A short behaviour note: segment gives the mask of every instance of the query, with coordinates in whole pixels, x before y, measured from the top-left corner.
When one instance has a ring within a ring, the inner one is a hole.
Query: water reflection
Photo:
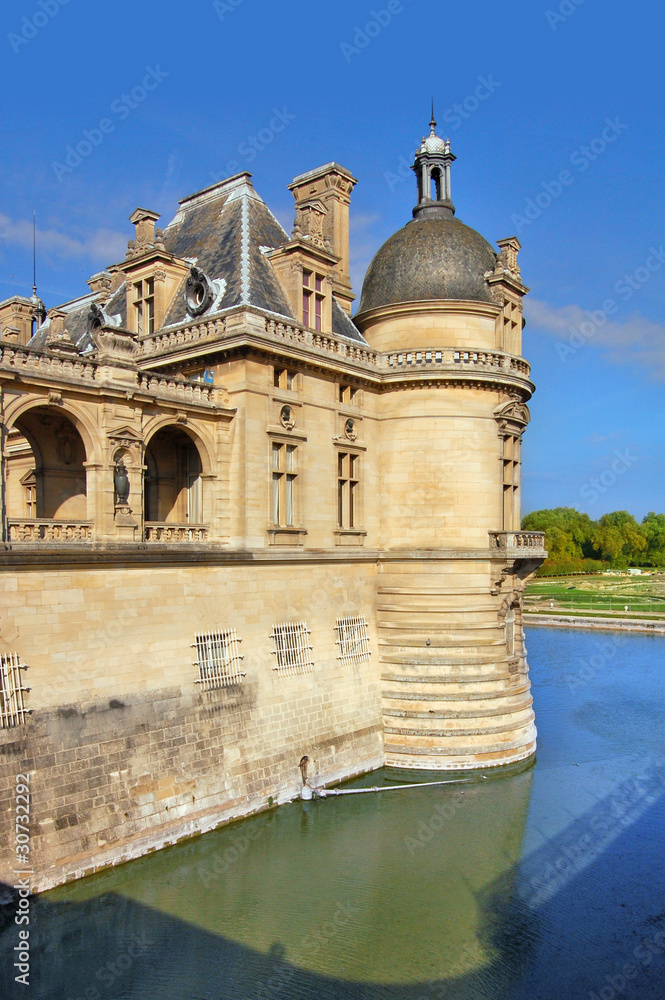
[[[604,990],[631,957],[637,974],[617,996],[662,999],[657,954],[648,965],[633,954],[644,938],[661,930],[665,771],[652,728],[661,716],[664,699],[654,662],[665,646],[635,642],[632,659],[622,661],[620,673],[571,692],[560,678],[590,642],[588,634],[532,633],[530,647],[542,747],[536,769],[522,767],[462,786],[414,789],[294,804],[48,894],[36,900],[30,997],[39,1000],[350,1000],[584,1000]],[[11,987],[9,963],[4,966],[1,996],[25,996],[25,987]],[[15,941],[14,927],[0,935],[0,951],[6,959]],[[364,784],[401,781],[404,775],[384,774],[367,777]],[[636,748],[635,703],[642,713],[642,742]]]

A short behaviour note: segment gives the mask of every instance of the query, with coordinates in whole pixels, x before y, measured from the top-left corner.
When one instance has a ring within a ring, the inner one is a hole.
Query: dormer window
[[[134,282],[133,286],[134,292],[133,300],[135,321],[134,326],[135,331],[139,336],[153,334],[155,330],[155,309],[154,286],[154,277]]]
[[[303,325],[307,327],[313,327],[316,331],[321,332],[323,328],[323,304],[324,300],[323,285],[323,276],[306,270],[303,273]]]

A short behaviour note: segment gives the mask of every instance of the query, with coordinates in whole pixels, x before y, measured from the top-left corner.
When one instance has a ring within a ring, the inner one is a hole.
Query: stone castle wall
[[[309,559],[210,565],[190,552],[188,561],[179,565],[92,565],[7,571],[1,579],[5,611],[0,630],[1,650],[16,649],[30,668],[27,677],[33,713],[25,726],[0,731],[0,821],[5,831],[13,827],[13,791],[16,773],[32,773],[31,846],[37,874],[33,887],[40,889],[137,856],[298,794],[302,783],[298,764],[303,755],[310,756],[310,775],[321,783],[382,765],[383,759],[377,644],[374,623],[376,564],[370,557],[354,562]],[[234,627],[241,641],[243,684],[205,693],[196,683],[194,635],[223,627]],[[273,624],[306,620],[314,664],[311,672],[288,677],[274,669]],[[357,664],[342,664],[336,642],[336,616],[364,614],[369,624],[371,659]],[[0,880],[11,881],[15,860],[6,841],[0,856]]]

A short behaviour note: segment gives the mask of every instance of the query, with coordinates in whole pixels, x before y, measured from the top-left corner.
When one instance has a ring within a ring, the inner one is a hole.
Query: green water
[[[532,629],[528,640],[539,733],[538,762],[461,785],[372,793],[289,805],[45,895],[35,902],[31,987],[12,986],[5,966],[5,996],[28,996],[33,1000],[337,1000],[344,998],[492,1000],[662,999],[665,995],[664,802],[665,640],[659,637]],[[396,784],[414,776],[381,771],[351,785]],[[14,927],[0,935],[3,959],[15,942]]]

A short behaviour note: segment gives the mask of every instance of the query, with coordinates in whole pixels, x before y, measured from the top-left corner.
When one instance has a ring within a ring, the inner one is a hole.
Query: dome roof
[[[419,152],[422,153],[445,153],[448,151],[449,147],[446,142],[432,131],[432,132],[428,137],[423,138]]]
[[[449,214],[448,217],[416,218],[396,233],[382,246],[373,259],[365,277],[358,314],[387,305],[426,300],[467,300],[494,303],[491,289],[484,277],[487,271],[494,271],[497,255],[489,243],[478,233]]]

